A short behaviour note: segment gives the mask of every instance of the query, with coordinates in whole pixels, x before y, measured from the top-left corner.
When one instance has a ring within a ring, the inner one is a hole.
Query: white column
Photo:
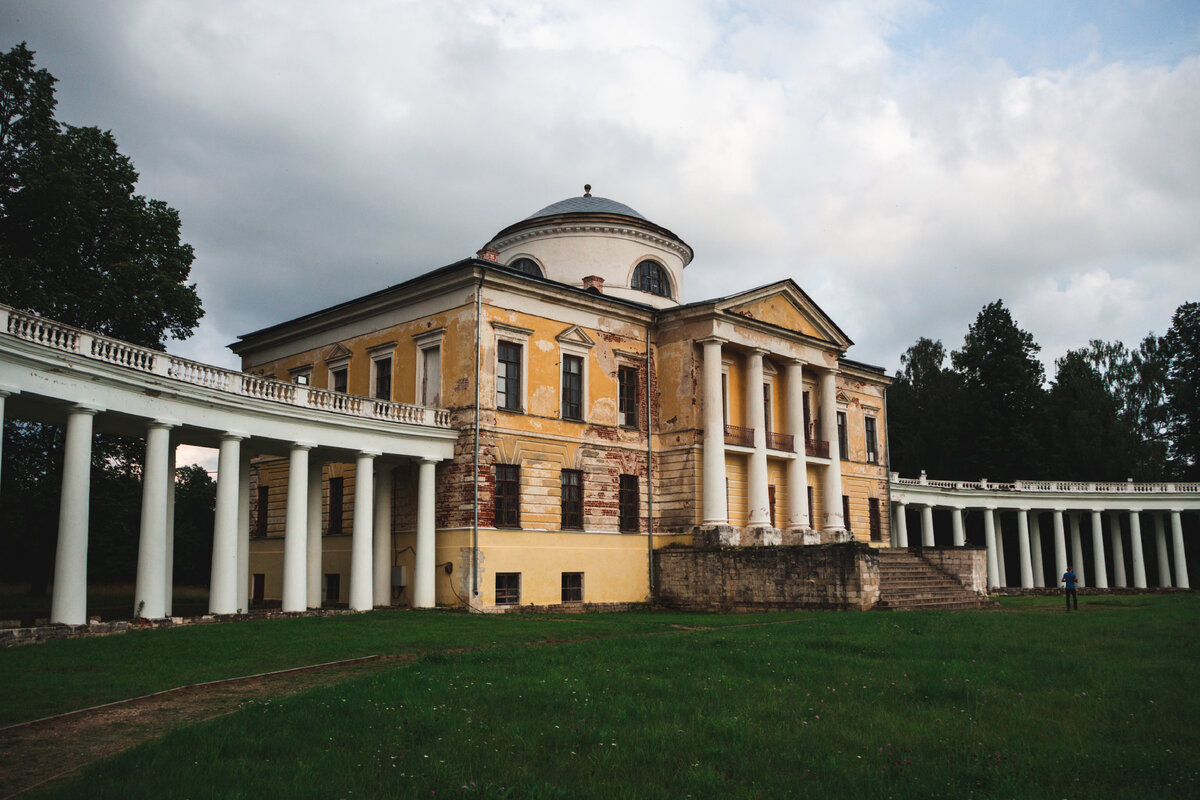
[[[1077,587],[1086,585],[1085,567],[1082,546],[1080,515],[1078,511],[1071,511],[1069,515],[1071,538],[1071,563],[1077,575]]]
[[[1000,586],[1008,587],[1006,572],[1005,555],[1003,533],[1003,515],[996,511],[995,519],[996,523],[995,529],[996,539],[997,566]]]
[[[238,434],[226,433],[221,436],[219,447],[212,561],[209,610],[214,614],[225,614],[236,613],[238,609],[237,576],[238,572],[237,505],[240,482],[240,442],[244,437]]]
[[[893,544],[894,547],[907,548],[908,542],[906,512],[906,504],[902,502],[894,503],[892,520],[896,535],[896,540]]]
[[[1147,588],[1145,564],[1140,522],[1140,510],[1131,510],[1129,513],[1130,535],[1133,578],[1134,588]]]
[[[1020,578],[1022,588],[1033,588],[1033,576],[1030,552],[1030,540],[1028,520],[1029,509],[1019,509],[1017,513],[1018,531],[1018,541],[1020,565]]]
[[[368,452],[359,452],[356,459],[354,506],[351,549],[350,589],[349,594],[350,608],[357,611],[371,610],[373,595],[372,541],[373,525],[372,521],[373,501],[373,462],[378,453]]]
[[[56,555],[50,620],[54,623],[73,625],[86,624],[87,555],[91,457],[93,417],[100,409],[75,406],[68,411],[65,433],[63,474],[60,501],[59,529]]]
[[[957,507],[952,509],[952,544],[956,547],[961,547],[965,545],[965,532],[963,518],[963,509]]]
[[[841,462],[837,430],[836,371],[826,370],[820,374],[821,422],[822,436],[829,444],[830,460],[825,474],[824,487],[825,529],[836,531],[845,530],[845,524],[842,511],[842,497]]]
[[[987,556],[987,573],[988,589],[995,588],[1000,585],[1000,578],[999,574],[995,525],[995,509],[988,507],[983,510],[984,531]]]
[[[1061,576],[1065,574],[1068,563],[1065,530],[1062,509],[1055,509],[1052,514],[1055,558],[1055,573],[1052,585],[1057,586]],[[1076,571],[1077,579],[1081,573]]]
[[[747,427],[752,429],[754,451],[749,455],[747,473],[747,492],[748,514],[747,527],[752,528],[770,527],[766,442],[766,424],[763,391],[763,358],[765,351],[755,348],[746,356],[747,376],[745,390],[745,399],[747,411]]]
[[[247,447],[240,447],[239,459],[237,514],[237,609],[239,613],[249,612],[249,588],[250,490],[250,480],[251,452]]]
[[[1126,587],[1127,583],[1123,545],[1123,540],[1119,514],[1109,514],[1110,539],[1113,561],[1114,580],[1113,585],[1117,587]]]
[[[1175,586],[1182,589],[1190,588],[1186,563],[1184,542],[1182,534],[1181,511],[1172,509],[1171,516],[1172,539],[1175,563]]]
[[[786,368],[786,410],[788,431],[793,437],[796,457],[787,462],[788,505],[787,530],[792,531],[802,531],[810,529],[811,523],[808,517],[807,492],[807,468],[803,411],[803,388],[802,365],[800,361],[790,361]]]
[[[171,424],[156,420],[149,424],[145,441],[146,451],[143,469],[141,514],[138,559],[135,585],[134,616],[155,619],[164,617],[164,597],[165,575],[169,446]]]
[[[431,608],[435,606],[436,600],[435,583],[435,500],[434,487],[436,461],[429,459],[422,459],[419,463],[417,521],[413,599],[413,605],[417,608]]]
[[[933,507],[928,504],[921,505],[921,523],[922,547],[934,547],[935,541],[933,523]]]
[[[1035,587],[1046,587],[1046,583],[1044,571],[1044,563],[1040,523],[1040,512],[1033,510],[1030,515],[1031,553],[1034,583]]]
[[[722,339],[706,339],[702,341],[703,352],[703,412],[704,416],[703,459],[704,472],[703,487],[703,526],[728,525],[728,513],[726,497],[726,488],[723,405],[721,391],[722,360],[721,355]]]
[[[322,602],[323,545],[322,534],[323,477],[322,472],[323,466],[321,461],[311,455],[308,470],[308,485],[306,491],[307,506],[306,603],[308,608],[321,608]]]
[[[392,507],[393,471],[390,466],[380,466],[375,472],[375,504],[373,516],[374,528],[374,551],[373,560],[374,570],[373,593],[373,604],[377,607],[391,606],[391,571],[393,559]]]
[[[1156,549],[1159,584],[1160,588],[1168,588],[1172,586],[1170,572],[1168,550],[1165,529],[1164,515],[1160,512],[1154,512]]]
[[[287,490],[283,566],[282,611],[287,612],[305,611],[307,607],[307,584],[308,574],[306,565],[308,528],[307,516],[308,506],[308,453],[312,445],[298,442],[292,444],[289,451],[289,466]],[[356,516],[360,510],[356,507]]]
[[[164,581],[164,617],[171,617],[173,610],[173,578],[176,486],[176,443],[173,437],[169,441],[167,474],[168,478],[166,506],[165,562]]]
[[[1100,588],[1108,588],[1107,571],[1103,540],[1102,516],[1100,510],[1091,510],[1091,523],[1095,571],[1093,586]]]

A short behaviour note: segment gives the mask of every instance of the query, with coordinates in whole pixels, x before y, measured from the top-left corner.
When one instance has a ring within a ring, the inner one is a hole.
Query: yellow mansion
[[[715,546],[812,545],[853,539],[886,544],[890,539],[883,370],[844,358],[851,341],[795,282],[788,280],[706,301],[682,304],[684,273],[694,253],[681,238],[620,203],[586,193],[549,206],[497,233],[476,255],[386,289],[242,336],[233,347],[247,372],[361,397],[442,409],[457,435],[453,458],[439,462],[374,459],[373,514],[390,522],[371,544],[391,597],[375,590],[374,604],[417,605],[413,596],[420,469],[432,470],[436,603],[491,610],[520,605],[639,603],[653,595],[653,550],[675,544]],[[345,454],[313,448],[309,453],[308,605],[348,600],[356,470]],[[289,460],[257,456],[251,475],[251,567],[253,600],[267,603],[281,598]]]

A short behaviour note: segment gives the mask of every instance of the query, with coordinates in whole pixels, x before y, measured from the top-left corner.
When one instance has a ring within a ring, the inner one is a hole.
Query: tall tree
[[[54,76],[35,66],[33,54],[23,43],[0,55],[0,302],[160,350],[168,337],[182,339],[189,336],[203,313],[195,285],[186,283],[193,258],[192,248],[180,241],[179,214],[165,204],[133,193],[138,176],[129,158],[119,152],[113,134],[93,127],[64,126],[55,119]],[[2,477],[4,501],[0,506],[0,562],[23,565],[35,594],[44,589],[53,555],[59,478],[60,432],[51,427],[11,420],[5,422]],[[140,445],[102,439],[96,449],[96,481],[128,479],[137,475]],[[96,525],[106,521],[113,530],[130,527],[139,509],[133,500],[116,508],[97,508]],[[92,497],[129,496],[122,486],[95,490]]]
[[[971,445],[963,455],[962,466],[966,474],[1000,480],[1039,477],[1043,471],[1042,446],[1038,439],[1039,418],[1042,413],[1044,370],[1036,355],[1041,350],[1030,333],[1019,328],[1002,301],[996,301],[983,308],[969,329],[962,348],[951,353],[951,360],[963,383],[964,420]]]
[[[922,337],[901,356],[902,368],[897,372],[895,383],[888,390],[889,427],[891,431],[891,468],[904,475],[915,475],[922,469],[934,476],[958,474],[962,454],[959,415],[961,384],[958,376],[946,366],[948,354],[942,342]]]
[[[1166,406],[1167,428],[1170,440],[1170,454],[1176,474],[1184,480],[1200,480],[1200,303],[1188,302],[1178,307],[1173,316],[1170,328],[1164,338],[1164,347],[1169,358],[1166,386]]]

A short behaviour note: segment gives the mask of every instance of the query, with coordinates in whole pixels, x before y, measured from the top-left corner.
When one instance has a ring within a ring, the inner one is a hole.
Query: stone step
[[[882,610],[932,609],[945,610],[970,609],[994,605],[994,601],[983,598],[968,590],[955,580],[908,550],[894,549],[876,551],[880,568],[880,599],[875,609]]]

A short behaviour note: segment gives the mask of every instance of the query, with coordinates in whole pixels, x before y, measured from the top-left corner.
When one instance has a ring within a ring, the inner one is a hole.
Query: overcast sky
[[[904,350],[922,335],[957,349],[981,306],[1000,297],[1042,346],[1046,362],[1094,338],[1137,343],[1148,331],[1163,333],[1180,302],[1200,300],[1200,2],[993,2],[620,2],[218,2],[0,1],[0,47],[25,41],[57,79],[60,120],[111,129],[140,172],[139,191],[179,209],[206,315],[192,340],[169,345],[173,353],[236,367],[226,346],[240,334],[366,293],[473,254],[499,229],[592,183],[594,194],[624,202],[694,246],[683,299],[699,301],[791,276],[856,342],[849,357],[895,369]]]

